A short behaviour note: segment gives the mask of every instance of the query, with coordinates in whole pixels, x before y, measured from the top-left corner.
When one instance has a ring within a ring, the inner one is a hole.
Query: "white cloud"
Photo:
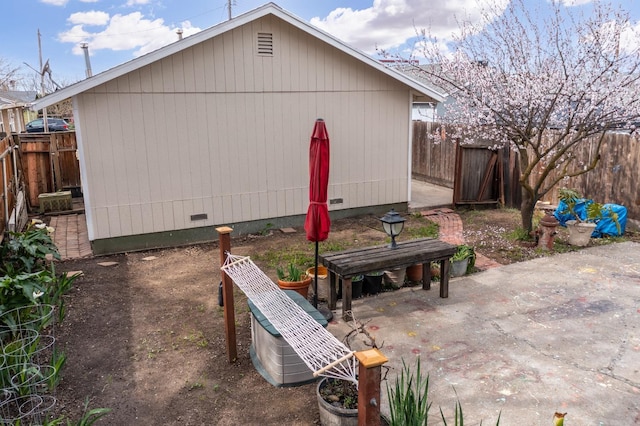
[[[591,0],[561,0],[560,2],[563,6],[568,7],[585,5],[590,3],[593,1]]]
[[[429,2],[428,7],[423,0],[374,0],[372,6],[366,9],[356,10],[349,8],[339,8],[334,10],[325,18],[316,17],[311,19],[310,23],[333,35],[351,45],[371,54],[375,52],[376,48],[391,50],[401,47],[409,40],[416,36],[416,30],[426,29],[433,35],[448,41],[458,28],[457,19],[473,22],[481,22],[481,5],[494,4],[501,12],[506,6],[508,0],[468,0]]]
[[[620,49],[621,53],[630,54],[639,50],[640,48],[640,20],[634,24],[630,24],[629,27],[625,28],[622,32],[620,36]]]
[[[96,3],[100,0],[80,0],[81,2],[86,3]]]
[[[78,12],[71,14],[67,20],[73,24],[96,25],[106,25],[109,21],[110,17],[108,13],[100,11],[90,11],[88,12]]]
[[[144,5],[149,3],[151,1],[149,0],[128,0],[126,4],[126,6]]]
[[[51,5],[56,6],[65,6],[68,2],[68,0],[41,0],[42,3]]]
[[[60,41],[74,44],[73,53],[79,55],[83,54],[80,43],[88,43],[92,54],[100,50],[111,50],[115,51],[134,50],[134,56],[139,56],[150,52],[178,40],[176,33],[177,27],[166,26],[163,19],[147,19],[139,12],[134,12],[126,15],[116,14],[101,25],[106,25],[103,30],[95,32],[87,31],[85,27],[88,23],[78,23],[69,30],[57,35]],[[197,27],[193,27],[189,21],[180,23],[185,38],[202,30]]]

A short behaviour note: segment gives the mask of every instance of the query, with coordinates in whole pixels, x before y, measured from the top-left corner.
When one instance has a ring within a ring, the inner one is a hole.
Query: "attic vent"
[[[257,33],[257,49],[258,55],[273,56],[273,33]]]

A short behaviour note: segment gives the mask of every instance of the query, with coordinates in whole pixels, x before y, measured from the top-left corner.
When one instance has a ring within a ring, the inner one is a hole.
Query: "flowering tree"
[[[19,68],[14,67],[5,59],[0,57],[0,91],[12,90],[14,85],[18,69]]]
[[[507,144],[519,153],[520,183],[522,190],[521,218],[523,228],[531,231],[535,203],[563,179],[584,174],[596,167],[599,155],[587,160],[579,157],[577,148],[588,140],[595,140],[598,153],[606,131],[611,129],[628,130],[637,135],[640,122],[640,25],[634,30],[627,13],[598,2],[589,7],[590,15],[578,15],[577,10],[564,7],[557,0],[535,2],[542,9],[529,10],[521,0],[513,0],[503,11],[502,0],[494,0],[494,5],[483,10],[484,21],[480,26],[459,21],[460,33],[445,44],[425,32],[421,32],[421,49],[429,64],[412,70],[441,88],[455,100],[449,103],[443,120],[455,128],[462,143],[473,143],[473,133],[463,131],[463,126],[501,145]]]

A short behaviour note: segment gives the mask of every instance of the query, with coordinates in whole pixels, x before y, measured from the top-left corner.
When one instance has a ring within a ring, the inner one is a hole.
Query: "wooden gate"
[[[453,199],[454,205],[477,204],[501,204],[511,207],[519,208],[521,200],[521,189],[519,183],[519,171],[516,153],[507,148],[499,149],[493,148],[494,142],[482,139],[481,133],[474,144],[461,145],[452,136],[453,132],[448,131],[447,127],[441,124],[415,121],[413,125],[412,164],[412,177],[424,181],[454,189]]]
[[[34,207],[39,205],[38,196],[43,193],[55,192],[61,190],[79,190],[81,186],[80,178],[79,163],[76,153],[77,147],[75,132],[57,132],[53,133],[24,133],[17,135],[19,142],[23,174],[27,193],[30,206]]]
[[[462,145],[458,143],[456,151],[456,160],[453,199],[454,205],[467,204],[505,204],[504,187],[504,177],[502,151],[488,148],[487,146],[471,145]]]

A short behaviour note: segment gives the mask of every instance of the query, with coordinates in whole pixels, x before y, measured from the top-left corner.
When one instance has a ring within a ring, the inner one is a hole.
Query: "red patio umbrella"
[[[316,271],[314,283],[314,307],[317,307],[317,288],[318,246],[319,241],[325,241],[328,237],[330,226],[330,219],[327,204],[327,193],[329,173],[330,143],[324,120],[317,118],[311,138],[309,156],[309,171],[310,175],[309,196],[310,201],[304,227],[307,235],[307,240],[315,242],[315,271]]]

